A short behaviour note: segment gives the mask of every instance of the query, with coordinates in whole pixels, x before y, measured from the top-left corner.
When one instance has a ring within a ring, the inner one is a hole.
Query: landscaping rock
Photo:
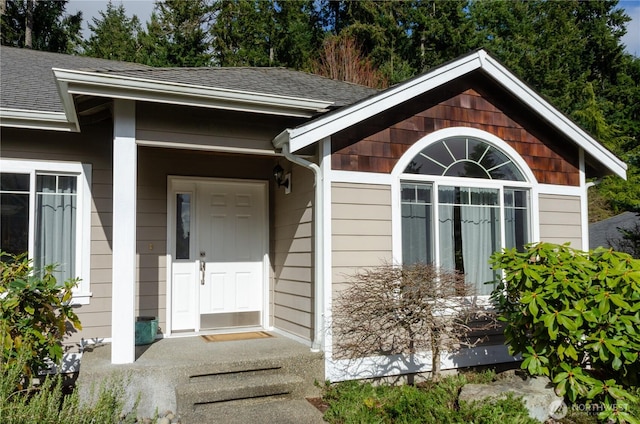
[[[538,377],[525,379],[515,374],[510,375],[488,384],[467,384],[461,390],[459,397],[459,401],[471,402],[476,401],[481,401],[488,398],[493,398],[506,397],[507,393],[513,393],[514,395],[522,398],[531,418],[541,421],[547,420],[550,416],[550,408],[553,402],[558,401],[562,401],[562,398],[556,395],[553,387],[549,379],[545,377]]]

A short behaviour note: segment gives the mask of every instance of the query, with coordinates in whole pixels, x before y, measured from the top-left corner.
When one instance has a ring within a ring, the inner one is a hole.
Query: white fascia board
[[[29,129],[48,130],[73,132],[77,131],[77,127],[73,122],[69,122],[65,113],[44,111],[4,108],[0,108],[0,126],[5,127],[25,128]]]
[[[462,58],[428,73],[386,90],[379,94],[315,120],[308,123],[282,133],[274,139],[274,145],[282,144],[289,140],[292,153],[299,150],[337,132],[400,104],[414,97],[418,96],[481,67],[481,62],[478,53]]]
[[[566,135],[577,144],[611,171],[625,180],[627,165],[601,144],[555,108],[484,51],[477,52],[482,55],[483,69],[488,75],[494,79],[557,129]]]
[[[324,112],[334,103],[327,101],[269,94],[209,87],[113,75],[82,71],[67,70],[55,68],[53,70],[60,89],[66,91],[69,97],[74,94],[90,95],[130,100],[146,101],[202,107],[215,108],[300,117],[311,117],[320,112]]]

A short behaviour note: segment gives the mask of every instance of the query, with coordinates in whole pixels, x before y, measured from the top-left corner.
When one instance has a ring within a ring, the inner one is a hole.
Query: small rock
[[[157,424],[171,424],[171,420],[165,416],[165,417],[160,418],[157,422]]]
[[[152,420],[150,418],[146,417],[144,419],[143,417],[142,424],[152,424]]]
[[[171,410],[167,410],[163,412],[160,416],[161,417],[168,417],[169,415],[173,415],[173,412]]]

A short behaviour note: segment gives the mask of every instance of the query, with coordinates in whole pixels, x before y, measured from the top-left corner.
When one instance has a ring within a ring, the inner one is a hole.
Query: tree
[[[477,29],[476,46],[486,48],[526,82],[530,84],[560,110],[573,118],[598,140],[629,164],[627,183],[616,177],[607,177],[598,186],[592,204],[605,206],[591,212],[595,215],[611,215],[624,210],[640,209],[640,173],[637,167],[640,163],[640,60],[624,54],[621,38],[626,32],[625,26],[630,18],[616,7],[618,1],[610,0],[588,2],[576,1],[557,2],[534,0],[525,2],[471,2],[469,9],[470,17]]]
[[[276,37],[275,20],[275,11],[273,2],[262,0],[220,0],[216,6],[216,19],[210,30],[213,40],[213,46],[215,63],[220,66],[273,66],[275,61],[275,41]]]
[[[207,66],[211,65],[210,43],[206,29],[212,17],[212,9],[206,0],[168,0],[160,2],[156,2],[155,9],[151,19],[147,26],[147,34],[142,36],[142,41],[144,53],[144,62],[155,66],[168,66],[191,67]]]
[[[336,80],[350,82],[376,88],[386,88],[388,85],[388,80],[380,71],[376,69],[371,60],[363,55],[356,43],[354,37],[348,36],[329,36],[325,41],[318,60],[312,66],[312,72]]]
[[[61,53],[74,53],[81,41],[80,35],[82,18],[82,11],[70,16],[65,11],[68,0],[52,1],[24,0],[3,0],[2,15],[0,19],[1,36],[0,40],[1,44],[16,47],[23,47]]]
[[[383,2],[371,0],[366,0],[354,2],[346,1],[325,0],[321,5],[324,9],[323,22],[332,24],[331,32],[335,35],[348,38],[353,38],[360,48],[362,55],[371,61],[375,68],[379,69],[391,83],[396,83],[404,80],[414,75],[416,71],[411,66],[407,58],[410,54],[410,18],[411,2]]]
[[[93,24],[89,24],[89,28],[92,33],[89,38],[84,44],[84,55],[113,60],[136,62],[140,60],[141,48],[139,40],[142,31],[140,23],[137,16],[127,17],[124,6],[121,4],[117,7],[110,1],[107,5],[106,11],[99,11],[100,18],[93,18]]]
[[[412,2],[409,12],[411,41],[410,50],[407,55],[411,66],[419,72],[421,72],[467,53],[471,49],[474,38],[474,27],[466,11],[469,7],[469,2],[465,0],[454,0],[445,2],[432,0],[424,1],[416,0]]]
[[[463,275],[453,271],[442,270],[430,265],[417,263],[411,265],[397,266],[386,264],[376,268],[360,271],[351,278],[347,287],[337,295],[333,310],[333,329],[335,333],[336,355],[355,360],[369,356],[403,354],[409,355],[409,360],[413,362],[417,353],[430,351],[432,360],[432,376],[437,380],[440,372],[440,354],[444,351],[454,351],[465,345],[473,345],[481,340],[469,340],[471,321],[484,324],[474,329],[488,328],[495,325],[491,315],[484,312],[475,304],[471,286],[466,283]]]
[[[315,9],[313,0],[275,1],[275,20],[276,36],[274,44],[274,64],[301,70],[309,70],[313,59],[320,48],[324,34],[321,25],[320,13]]]

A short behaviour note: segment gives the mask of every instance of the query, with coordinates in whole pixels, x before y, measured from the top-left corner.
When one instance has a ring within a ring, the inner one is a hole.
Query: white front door
[[[264,264],[266,253],[267,224],[266,219],[266,184],[262,182],[242,182],[218,180],[205,180],[189,181],[179,180],[172,183],[175,218],[175,223],[171,229],[173,237],[171,323],[172,331],[212,329],[261,325],[265,285]]]

